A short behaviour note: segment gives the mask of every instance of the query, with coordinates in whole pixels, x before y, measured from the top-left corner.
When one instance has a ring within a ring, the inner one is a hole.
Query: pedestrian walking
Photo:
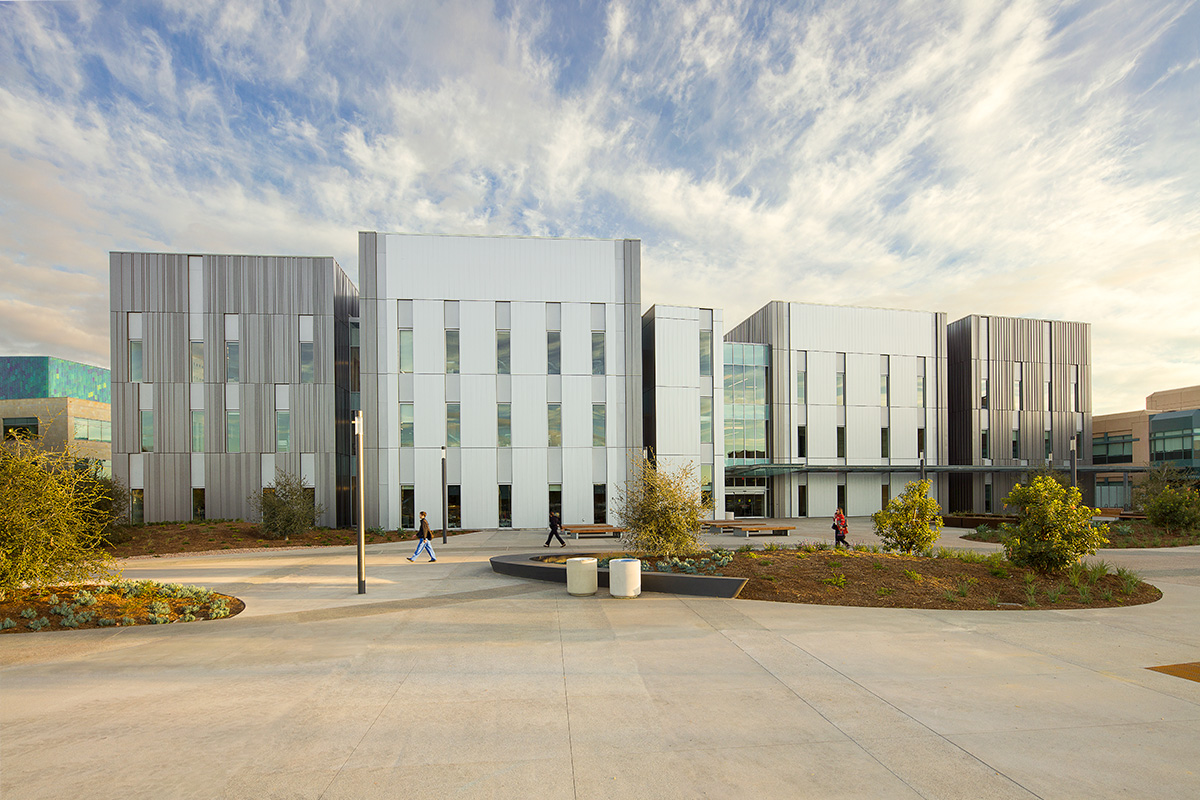
[[[432,548],[431,543],[433,536],[432,532],[426,518],[426,512],[421,510],[419,527],[417,533],[418,545],[412,556],[406,559],[412,563],[420,554],[423,550],[427,552],[431,562],[436,562],[436,556]]]
[[[833,521],[832,528],[835,532],[835,547],[842,546],[849,547],[847,542],[848,526],[846,517],[842,508],[838,507],[835,513]]]
[[[545,547],[549,547],[552,538],[557,538],[562,548],[567,545],[559,533],[560,525],[560,521],[558,515],[554,512],[550,512],[549,524],[550,532],[544,545]]]

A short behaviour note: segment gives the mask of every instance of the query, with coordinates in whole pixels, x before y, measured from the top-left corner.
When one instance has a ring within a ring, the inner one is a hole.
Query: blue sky
[[[107,365],[108,250],[330,254],[357,278],[357,230],[630,237],[643,239],[643,301],[724,307],[727,322],[737,322],[771,299],[973,313],[1091,321],[1096,413],[1137,409],[1151,391],[1200,383],[1200,4],[1194,1],[1078,2],[597,2],[305,2],[168,0],[161,2],[0,2],[0,354],[42,353]]]

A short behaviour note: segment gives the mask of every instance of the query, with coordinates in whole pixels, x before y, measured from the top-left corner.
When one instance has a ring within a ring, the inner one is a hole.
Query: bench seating
[[[740,523],[725,521],[708,523],[708,527],[715,532],[721,532],[727,530],[742,534],[744,537],[769,535],[774,536],[790,536],[790,532],[796,528],[792,526],[772,523]]]
[[[619,538],[621,534],[625,532],[624,528],[617,527],[603,524],[567,524],[561,526],[562,530],[570,535],[573,539],[577,540],[584,536],[599,536]]]

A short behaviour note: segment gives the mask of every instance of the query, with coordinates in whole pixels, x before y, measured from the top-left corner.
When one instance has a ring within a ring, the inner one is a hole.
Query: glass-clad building
[[[724,441],[726,466],[742,466],[769,463],[770,420],[769,391],[769,346],[764,344],[725,342],[724,347],[724,396],[725,412]],[[725,485],[725,510],[733,512],[737,517],[764,516],[769,505],[767,501],[768,481],[765,477],[727,477]]]

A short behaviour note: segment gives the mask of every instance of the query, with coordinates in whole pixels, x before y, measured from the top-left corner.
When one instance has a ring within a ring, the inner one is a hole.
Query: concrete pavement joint
[[[578,798],[578,787],[575,766],[574,741],[571,723],[570,697],[567,684],[567,676],[565,646],[561,616],[561,610],[562,598],[555,601],[555,623],[559,634],[560,662],[562,673],[562,685],[566,716],[568,747],[569,758],[571,767],[571,777],[573,797]]]

